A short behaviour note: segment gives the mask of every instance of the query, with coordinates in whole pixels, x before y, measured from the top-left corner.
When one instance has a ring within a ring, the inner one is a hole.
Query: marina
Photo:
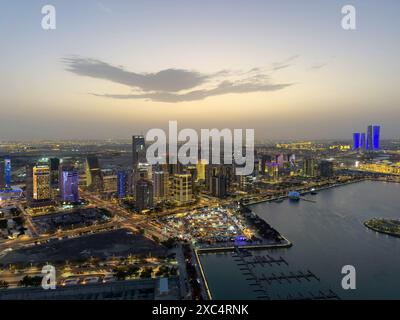
[[[393,183],[364,181],[359,183],[345,185],[340,188],[332,188],[318,192],[314,197],[316,203],[301,201],[295,203],[285,200],[281,203],[268,202],[249,207],[252,211],[262,218],[293,242],[293,247],[277,249],[257,250],[222,251],[218,253],[201,252],[200,257],[210,290],[214,299],[311,299],[338,297],[342,299],[400,299],[399,289],[400,280],[397,276],[400,259],[399,251],[400,247],[399,239],[367,229],[364,225],[364,221],[376,217],[377,212],[383,217],[400,218],[398,195],[400,191],[400,185]],[[349,264],[353,265],[357,271],[357,290],[343,290],[341,283],[343,278],[342,267]]]

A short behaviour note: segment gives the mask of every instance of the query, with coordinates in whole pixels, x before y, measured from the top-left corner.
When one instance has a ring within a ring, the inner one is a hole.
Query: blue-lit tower
[[[11,188],[11,158],[8,156],[6,156],[4,162],[4,179],[5,187],[7,188]]]
[[[360,138],[360,147],[362,150],[366,150],[366,135],[365,133],[361,133]]]
[[[378,151],[380,148],[380,127],[379,125],[375,125],[374,127],[373,125],[373,149],[374,151]]]
[[[360,133],[354,133],[353,136],[353,150],[359,150],[360,148]]]
[[[127,180],[128,182],[128,175],[126,171],[122,170],[119,170],[117,174],[117,190],[118,196],[119,198],[123,198],[126,197],[127,193],[127,189],[128,185]]]

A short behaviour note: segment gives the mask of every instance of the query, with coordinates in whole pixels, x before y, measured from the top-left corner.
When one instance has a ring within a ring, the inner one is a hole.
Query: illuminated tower
[[[71,165],[67,165],[60,168],[59,180],[60,194],[61,201],[74,203],[79,201],[79,178],[78,171]]]
[[[360,148],[360,133],[354,133],[353,136],[353,150],[359,150]]]
[[[159,201],[164,199],[167,197],[168,193],[168,182],[167,175],[162,171],[155,171],[153,175],[153,176],[154,198]]]
[[[373,149],[374,151],[378,151],[380,148],[380,127],[379,125],[375,125],[374,127],[373,125]]]
[[[124,198],[128,195],[129,185],[130,184],[129,181],[130,176],[129,172],[128,172],[124,170],[119,170],[117,173],[117,190],[118,196],[120,199]]]
[[[197,164],[197,180],[200,181],[204,181],[206,177],[206,169],[207,161],[205,160],[199,160]]]
[[[173,199],[180,205],[185,204],[191,201],[192,199],[192,186],[191,175],[189,174],[176,174],[173,176],[172,193]]]
[[[5,187],[7,188],[11,188],[11,158],[8,156],[6,156],[4,162],[4,179]]]
[[[140,135],[138,135],[132,137],[132,159],[133,169],[136,169],[140,163],[146,163],[146,153],[145,140],[144,136]]]
[[[304,159],[303,170],[303,175],[307,177],[314,177],[316,176],[316,172],[315,161],[313,158],[306,158]]]
[[[87,187],[95,191],[102,191],[103,187],[102,174],[97,156],[91,155],[87,157],[86,162],[86,183]]]
[[[366,135],[365,133],[361,133],[360,138],[360,147],[364,152],[366,149]]]
[[[48,200],[51,198],[50,175],[50,169],[48,165],[38,165],[33,167],[33,199],[36,200]]]
[[[136,208],[139,212],[153,207],[153,186],[152,182],[146,179],[142,178],[136,182],[135,186],[136,204]]]

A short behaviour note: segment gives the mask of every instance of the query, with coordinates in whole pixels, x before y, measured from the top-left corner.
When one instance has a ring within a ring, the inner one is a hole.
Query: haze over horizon
[[[400,138],[399,113],[400,92],[395,86],[400,69],[399,56],[400,2],[393,0],[351,1],[357,11],[357,30],[347,31],[341,28],[341,8],[349,2],[337,0],[328,2],[311,0],[305,4],[292,0],[274,1],[251,0],[247,1],[209,0],[188,3],[182,0],[160,1],[88,0],[84,2],[55,0],[49,2],[17,0],[1,3],[0,36],[2,40],[0,84],[0,140],[67,139],[128,139],[133,134],[143,133],[152,128],[167,128],[169,120],[178,120],[178,128],[255,128],[257,140],[350,139],[353,132],[365,131],[368,124],[381,124],[383,139]],[[41,28],[42,6],[48,4],[55,6],[57,13],[57,30],[46,31]]]

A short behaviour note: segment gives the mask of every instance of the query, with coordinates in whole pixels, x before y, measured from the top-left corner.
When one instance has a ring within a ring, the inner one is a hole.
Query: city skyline
[[[180,127],[201,128],[254,128],[258,140],[349,139],[355,128],[375,121],[385,128],[382,139],[391,139],[400,137],[397,126],[399,95],[393,85],[399,66],[397,59],[400,49],[397,39],[399,2],[390,1],[377,5],[377,1],[353,1],[357,14],[357,30],[347,31],[341,28],[341,9],[346,1],[333,1],[328,4],[312,1],[300,4],[294,1],[275,2],[259,1],[231,3],[227,11],[227,1],[194,3],[153,1],[144,3],[127,1],[89,1],[67,5],[61,1],[52,1],[57,11],[57,30],[46,31],[40,28],[42,1],[18,1],[1,5],[4,17],[0,21],[0,34],[6,42],[2,54],[4,63],[0,80],[3,111],[0,126],[0,140],[56,139],[127,139],[133,134],[145,133],[152,128],[166,128],[169,120],[177,120]]]

